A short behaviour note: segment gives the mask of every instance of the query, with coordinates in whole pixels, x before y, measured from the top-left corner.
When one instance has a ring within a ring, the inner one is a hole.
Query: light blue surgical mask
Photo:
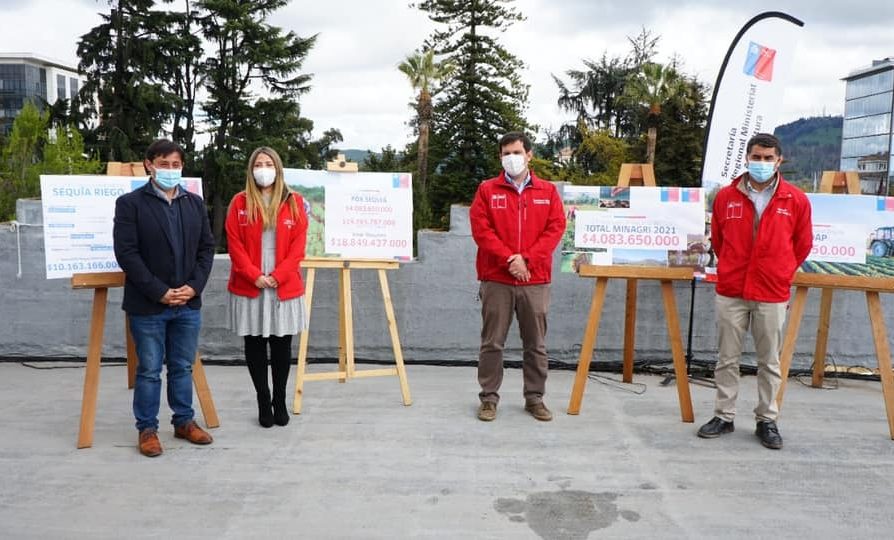
[[[775,162],[753,161],[749,161],[747,165],[748,172],[754,182],[762,183],[766,182],[772,178],[775,172]]]
[[[155,169],[155,179],[159,186],[164,190],[169,190],[180,184],[182,177],[182,169]]]

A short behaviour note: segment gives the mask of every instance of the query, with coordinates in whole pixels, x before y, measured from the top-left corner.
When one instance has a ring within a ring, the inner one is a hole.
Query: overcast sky
[[[637,0],[518,0],[514,3],[528,19],[515,25],[502,35],[503,44],[528,65],[521,78],[530,85],[529,121],[544,127],[558,127],[567,116],[556,107],[557,90],[550,76],[580,66],[580,58],[597,58],[605,51],[623,56],[629,48],[625,36],[635,36],[642,26],[661,36],[658,61],[665,61],[676,53],[683,61],[685,71],[712,85],[730,42],[744,23],[760,11],[781,10],[804,21],[788,90],[783,104],[781,124],[805,116],[842,113],[845,87],[840,78],[874,60],[894,55],[894,3],[889,0],[791,0],[738,2],[699,0],[678,0],[672,3]],[[317,43],[305,62],[305,71],[313,74],[312,89],[301,101],[303,114],[314,121],[317,134],[330,127],[339,128],[346,139],[340,147],[378,150],[388,143],[401,148],[411,137],[408,121],[413,92],[396,65],[428,36],[434,26],[423,13],[408,7],[409,0],[295,0],[270,18],[270,22],[303,36],[319,34]],[[0,52],[31,52],[75,64],[77,39],[100,21],[97,12],[109,10],[107,2],[94,0],[0,0]]]

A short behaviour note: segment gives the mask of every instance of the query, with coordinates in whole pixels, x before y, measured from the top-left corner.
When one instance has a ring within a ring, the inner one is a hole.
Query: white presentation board
[[[801,267],[804,272],[889,278],[894,277],[894,197],[881,197],[862,195],[828,194],[807,194],[811,204],[814,239],[813,248],[807,260]]]
[[[75,273],[120,271],[114,255],[112,234],[116,199],[120,196],[143,186],[148,181],[148,177],[80,175],[41,175],[40,179],[46,261],[46,279],[70,278]],[[184,178],[181,185],[190,192],[202,195],[202,181],[197,178]]]
[[[692,266],[701,272],[707,261],[705,239],[705,205],[704,192],[701,188],[578,186],[565,185],[562,191],[568,226],[562,244],[561,271],[577,271],[580,264],[666,266]]]
[[[289,169],[285,169],[286,183],[304,197],[309,220],[307,256],[319,256],[408,260],[412,258],[413,248],[412,236],[413,208],[411,175],[407,173],[386,173],[370,172],[352,173]]]

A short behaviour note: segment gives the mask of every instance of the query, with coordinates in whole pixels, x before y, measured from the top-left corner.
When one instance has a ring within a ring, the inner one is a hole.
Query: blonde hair
[[[275,228],[281,203],[288,199],[290,204],[290,208],[293,219],[297,219],[298,211],[296,202],[284,180],[283,165],[280,157],[276,151],[268,147],[259,147],[252,152],[247,164],[245,189],[246,197],[246,209],[249,222],[253,223],[260,219],[263,224],[264,228]],[[269,156],[274,163],[275,173],[272,196],[269,205],[265,205],[260,188],[254,180],[253,171],[256,160],[262,154]]]

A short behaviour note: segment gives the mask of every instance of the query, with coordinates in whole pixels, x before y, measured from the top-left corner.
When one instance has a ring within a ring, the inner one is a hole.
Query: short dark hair
[[[182,147],[176,143],[166,139],[157,139],[147,147],[145,158],[149,161],[153,161],[155,157],[169,155],[173,153],[178,153],[182,162],[185,160],[185,153]]]
[[[499,148],[501,151],[503,147],[521,141],[526,152],[530,152],[533,147],[532,142],[528,136],[522,132],[518,131],[512,131],[514,132],[509,132],[502,136],[499,142]]]
[[[749,154],[754,146],[761,146],[767,148],[771,148],[776,149],[777,156],[782,156],[783,153],[781,144],[778,138],[771,134],[767,133],[758,133],[749,140],[747,144],[746,152]]]

